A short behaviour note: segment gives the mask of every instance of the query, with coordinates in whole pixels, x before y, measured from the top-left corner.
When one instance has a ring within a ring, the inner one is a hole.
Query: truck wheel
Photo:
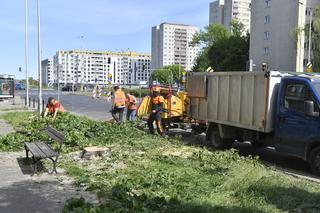
[[[206,134],[210,134],[208,135],[208,139],[211,145],[216,149],[227,149],[231,148],[234,141],[233,139],[224,139],[220,137],[220,134],[218,128],[213,128]]]
[[[309,165],[313,173],[319,176],[320,176],[320,147],[317,147],[313,149],[310,154],[309,161]]]

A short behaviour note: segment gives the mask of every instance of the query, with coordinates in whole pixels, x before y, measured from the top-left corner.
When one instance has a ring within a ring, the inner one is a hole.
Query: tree
[[[192,70],[196,72],[202,71],[206,71],[208,67],[212,67],[216,71],[242,71],[246,70],[246,65],[249,58],[249,35],[245,33],[244,29],[244,25],[235,20],[231,21],[231,32],[225,29],[222,25],[218,24],[209,25],[205,30],[195,35],[192,44],[202,46],[202,50],[198,57],[197,56],[196,62]]]
[[[179,82],[179,77],[184,70],[181,66],[180,69],[180,73],[179,70],[179,65],[170,65],[154,71],[151,76],[153,81],[156,81],[162,84],[169,85],[174,83]]]
[[[314,70],[320,71],[320,42],[319,44],[320,38],[320,7],[317,7],[314,11],[314,15],[312,25],[312,38],[313,48],[312,48],[314,59]]]

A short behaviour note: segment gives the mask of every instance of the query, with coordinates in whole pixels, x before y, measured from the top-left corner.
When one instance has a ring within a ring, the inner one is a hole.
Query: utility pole
[[[29,106],[29,76],[28,63],[29,59],[28,54],[28,0],[25,0],[25,61],[26,79],[26,105]]]
[[[57,78],[58,88],[57,86],[58,90],[58,100],[60,103],[60,71],[62,66],[58,61],[57,72]]]
[[[312,24],[313,14],[313,10],[314,9],[310,8],[309,7],[310,13],[309,20],[310,18],[309,25],[309,31],[308,46],[308,63],[311,64],[311,56],[312,40]]]
[[[42,111],[42,106],[43,108],[42,99],[42,74],[41,55],[41,42],[40,25],[40,0],[37,0],[37,30],[38,38],[37,36],[38,50],[38,66],[39,84],[39,112],[41,115]]]

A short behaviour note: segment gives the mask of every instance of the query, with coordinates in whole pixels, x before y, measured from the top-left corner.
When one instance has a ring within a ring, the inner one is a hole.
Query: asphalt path
[[[94,99],[89,96],[85,96],[69,93],[71,92],[60,92],[60,101],[63,106],[66,110],[75,114],[88,117],[92,119],[99,120],[110,120],[112,117],[110,112],[112,105],[111,101],[107,101],[106,99]],[[49,97],[52,97],[58,99],[58,92],[53,90],[43,90],[43,98],[46,104]],[[29,94],[31,99],[38,99],[38,90],[31,90]],[[23,98],[26,96],[24,91],[18,91],[17,95],[21,96]]]

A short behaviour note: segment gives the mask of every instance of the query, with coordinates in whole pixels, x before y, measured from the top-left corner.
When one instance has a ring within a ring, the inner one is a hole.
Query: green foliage
[[[181,73],[185,70],[181,67],[181,65],[179,69],[179,65],[168,65],[170,66],[166,66],[158,70],[153,71],[152,76],[153,81],[156,81],[162,84],[169,85],[179,82],[179,78],[181,83]]]
[[[43,119],[31,114],[27,116],[16,112],[16,117],[26,120],[19,120],[8,115],[4,116],[16,126],[23,127],[34,135],[27,139],[46,138],[37,129],[50,124],[66,135],[66,145],[64,151],[69,152],[78,150],[84,146],[99,145],[110,147],[112,152],[110,157],[81,162],[71,154],[64,153],[59,163],[75,180],[77,184],[97,194],[101,203],[97,205],[90,204],[82,198],[75,198],[68,201],[63,209],[63,213],[71,212],[75,213],[130,212],[319,212],[320,186],[316,184],[282,174],[264,166],[255,158],[240,156],[235,150],[223,151],[211,151],[205,148],[186,146],[178,141],[150,135],[137,129],[134,124],[126,124],[120,125],[94,121],[68,114],[60,115],[54,124],[50,119]],[[23,141],[17,133],[9,136],[5,148],[13,145],[8,142]],[[4,144],[2,138],[0,144]]]
[[[136,98],[140,97],[141,94],[141,97],[148,96],[150,93],[150,89],[130,89],[126,88],[122,90],[126,93],[129,92],[130,92],[130,94],[135,96]]]
[[[312,25],[312,34],[313,48],[314,64],[314,70],[320,72],[320,43],[319,45],[320,37],[320,7],[317,7],[314,11],[314,19]]]
[[[6,118],[13,126],[23,128],[23,130],[16,133],[9,134],[0,138],[0,151],[17,151],[23,149],[23,142],[30,141],[44,140],[47,139],[45,133],[39,129],[41,129],[49,125],[53,127],[65,135],[65,145],[64,152],[81,149],[87,146],[100,145],[105,145],[115,143],[133,143],[135,139],[143,139],[149,136],[145,133],[136,129],[135,124],[127,123],[119,125],[115,125],[110,123],[93,121],[83,117],[79,117],[66,113],[59,115],[53,123],[51,118],[43,118],[31,113],[8,113],[2,117]],[[119,135],[123,135],[120,138]]]
[[[246,64],[249,58],[249,35],[244,32],[244,25],[234,20],[231,23],[231,32],[227,31],[222,25],[216,24],[211,25],[205,28],[205,30],[195,35],[193,42],[194,45],[201,45],[203,48],[200,54],[196,60],[195,66],[193,67],[193,71],[197,72],[201,72],[206,71],[208,67],[212,67],[216,71],[246,71]]]
[[[31,77],[29,79],[29,84],[30,88],[37,88],[39,85],[39,81],[34,79]],[[18,81],[26,85],[26,80],[25,79],[23,80]]]
[[[70,198],[66,203],[62,211],[62,213],[105,213],[104,209],[96,207],[91,204],[87,203],[84,199],[85,198]]]

